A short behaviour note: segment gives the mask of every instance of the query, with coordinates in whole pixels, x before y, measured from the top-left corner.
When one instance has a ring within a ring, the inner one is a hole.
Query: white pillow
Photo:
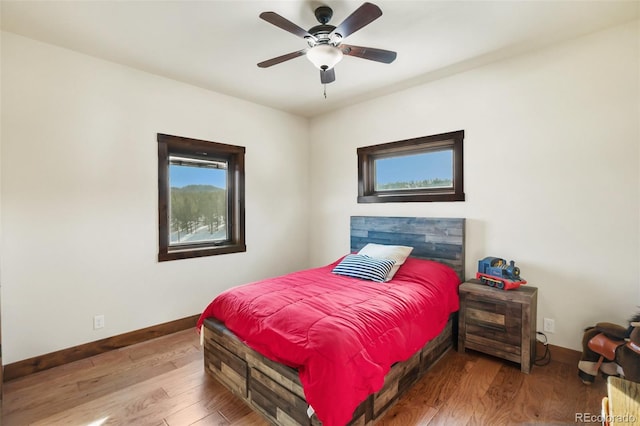
[[[386,245],[371,243],[369,243],[361,249],[357,254],[364,255],[374,258],[395,260],[395,264],[391,270],[386,276],[385,281],[391,280],[400,267],[405,261],[413,249],[413,247],[392,245]]]

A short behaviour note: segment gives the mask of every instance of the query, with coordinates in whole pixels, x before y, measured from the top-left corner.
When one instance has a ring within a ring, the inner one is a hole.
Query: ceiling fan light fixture
[[[343,52],[337,47],[327,44],[320,44],[313,47],[307,51],[306,55],[310,62],[312,62],[318,69],[323,70],[332,69],[343,57]]]
[[[325,85],[335,81],[335,66],[346,55],[387,64],[393,62],[397,56],[396,52],[380,49],[342,44],[343,39],[354,33],[383,15],[379,7],[366,1],[337,26],[329,24],[333,13],[332,9],[327,6],[319,6],[315,11],[316,18],[320,24],[306,30],[274,12],[263,12],[258,16],[269,23],[305,40],[309,47],[257,63],[258,67],[265,68],[302,56],[306,56],[320,72],[321,83]]]

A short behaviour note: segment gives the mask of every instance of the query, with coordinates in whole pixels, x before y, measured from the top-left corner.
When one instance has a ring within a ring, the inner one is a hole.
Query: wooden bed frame
[[[219,321],[213,318],[205,319],[203,330],[205,371],[272,423],[278,425],[322,425],[315,414],[309,416],[308,405],[296,370],[270,360],[248,347]],[[452,267],[464,282],[464,219],[444,219],[401,217],[375,217],[353,216],[351,220],[351,252],[357,251],[368,243],[407,245],[415,247],[410,256],[440,261]],[[394,364],[385,379],[382,389],[369,397],[358,406],[349,425],[371,425],[381,418],[398,400],[456,341],[457,313],[452,315],[443,331],[407,360]]]

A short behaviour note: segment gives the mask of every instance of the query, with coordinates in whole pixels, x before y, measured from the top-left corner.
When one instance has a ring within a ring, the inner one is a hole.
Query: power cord
[[[542,336],[543,340],[537,339],[537,341],[543,344],[545,348],[544,354],[540,357],[535,359],[534,365],[539,366],[545,366],[549,364],[551,360],[551,353],[549,349],[547,336],[543,332],[536,332],[538,336]]]

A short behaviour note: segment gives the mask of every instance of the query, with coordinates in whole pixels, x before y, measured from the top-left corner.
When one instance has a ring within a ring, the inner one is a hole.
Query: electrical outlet
[[[96,315],[95,317],[94,315],[93,327],[94,325],[94,330],[104,328],[105,324],[105,316],[103,315]]]
[[[543,323],[543,329],[545,332],[554,333],[555,331],[555,320],[553,319],[548,318],[544,318]]]

